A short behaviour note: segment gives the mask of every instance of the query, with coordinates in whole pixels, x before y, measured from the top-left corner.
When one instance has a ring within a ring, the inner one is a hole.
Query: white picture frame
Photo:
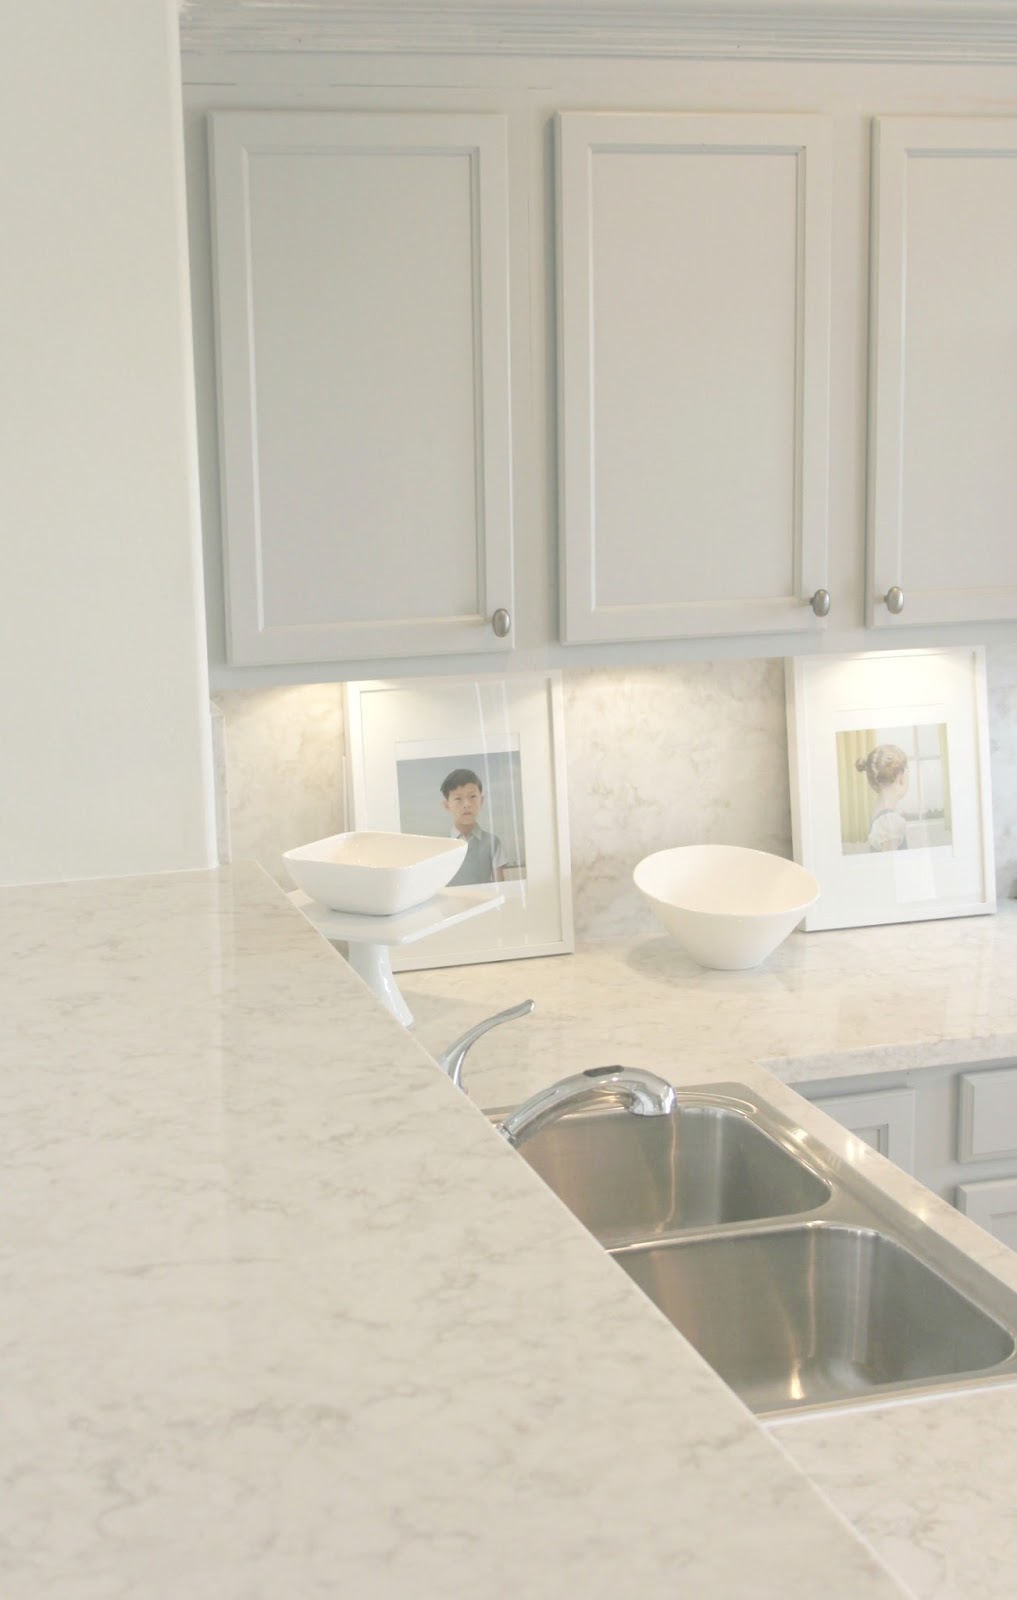
[[[574,946],[564,748],[564,722],[560,673],[351,682],[345,686],[348,828],[451,835],[452,819],[440,783],[457,771],[475,773],[483,796],[480,823],[498,845],[500,881],[490,883],[490,895],[503,901],[494,910],[391,952],[393,970],[402,971],[570,953]],[[475,899],[478,879],[462,890]]]
[[[793,658],[785,663],[794,858],[818,878],[822,892],[803,922],[807,931],[992,913],[996,907],[984,651],[980,646]]]

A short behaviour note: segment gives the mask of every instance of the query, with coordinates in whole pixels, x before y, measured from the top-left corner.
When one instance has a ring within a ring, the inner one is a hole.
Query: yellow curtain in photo
[[[865,757],[877,742],[875,730],[846,730],[837,734],[838,780],[842,844],[864,844],[869,836],[873,795],[864,773],[857,771],[855,761]]]

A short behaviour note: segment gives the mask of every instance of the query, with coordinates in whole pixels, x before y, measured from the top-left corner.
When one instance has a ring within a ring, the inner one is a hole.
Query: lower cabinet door
[[[1017,1158],[1017,1067],[965,1073],[960,1076],[958,1084],[958,1130],[956,1155],[959,1162],[1011,1159]]]
[[[852,1133],[907,1172],[913,1173],[915,1160],[916,1092],[911,1089],[885,1089],[845,1095],[810,1097],[815,1104]]]
[[[958,1184],[956,1202],[957,1208],[1012,1249],[1017,1250],[1017,1177]]]

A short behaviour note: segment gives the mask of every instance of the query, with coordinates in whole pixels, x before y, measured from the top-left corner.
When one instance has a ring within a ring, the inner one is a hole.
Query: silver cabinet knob
[[[888,590],[883,598],[889,612],[893,615],[899,615],[904,607],[904,592],[900,587],[895,585]]]
[[[509,612],[504,608],[497,608],[491,618],[491,624],[494,634],[499,638],[504,638],[509,634],[511,627],[511,618]]]
[[[831,607],[831,598],[828,591],[821,588],[814,593],[809,602],[814,613],[818,617],[824,617],[829,614]]]

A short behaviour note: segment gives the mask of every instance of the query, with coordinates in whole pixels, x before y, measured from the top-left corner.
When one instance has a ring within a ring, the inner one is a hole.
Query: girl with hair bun
[[[856,770],[865,773],[868,783],[876,797],[867,841],[870,851],[880,852],[907,848],[906,821],[898,808],[909,787],[908,756],[899,746],[885,743],[875,746],[866,756],[857,758],[855,764]]]

